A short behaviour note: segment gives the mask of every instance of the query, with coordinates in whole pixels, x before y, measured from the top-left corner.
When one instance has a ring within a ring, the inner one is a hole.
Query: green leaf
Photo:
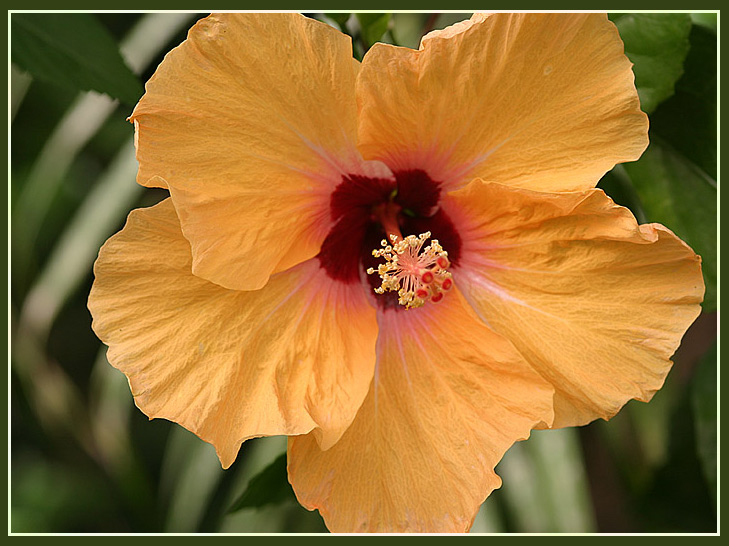
[[[717,346],[716,341],[712,347],[701,360],[693,382],[691,395],[694,418],[698,456],[715,504],[716,504],[717,476]]]
[[[691,13],[691,17],[694,24],[701,25],[707,27],[716,31],[717,27],[717,13]]]
[[[284,452],[258,474],[251,479],[248,486],[239,498],[235,501],[230,509],[229,513],[235,512],[245,508],[258,508],[270,504],[278,504],[292,497],[292,490],[287,480],[287,470],[286,453]]]
[[[624,167],[639,197],[648,222],[657,222],[665,225],[694,249],[702,258],[702,269],[706,286],[704,309],[709,310],[716,308],[717,218],[717,183],[701,169],[659,138],[653,137],[650,145],[639,161],[625,164]]]
[[[369,48],[383,36],[388,29],[391,15],[378,13],[357,13],[356,16],[360,24],[361,30],[361,35],[366,47]]]
[[[651,134],[659,135],[685,156],[716,179],[717,173],[717,37],[715,31],[695,24],[690,33],[691,48],[684,64],[684,76],[677,82],[675,95],[660,105],[651,116]]]
[[[625,53],[634,64],[635,81],[643,110],[649,114],[664,100],[673,95],[675,82],[682,76],[684,60],[689,50],[689,34],[691,30],[691,18],[689,14],[677,14],[665,13],[659,14],[641,13],[639,14],[621,14],[611,16],[619,31],[625,45]]]
[[[329,12],[323,14],[333,21],[339,26],[341,30],[345,30],[346,24],[350,17],[352,13],[338,13],[340,12],[334,13]]]
[[[107,94],[133,106],[144,91],[139,80],[126,65],[113,38],[93,15],[81,13],[12,13],[11,18],[11,57],[13,62],[39,79],[80,90],[93,90]]]

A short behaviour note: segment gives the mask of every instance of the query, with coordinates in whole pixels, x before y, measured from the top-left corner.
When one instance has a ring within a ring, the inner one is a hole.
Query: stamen
[[[424,249],[424,244],[431,235],[429,231],[416,236],[410,235],[402,239],[396,235],[390,234],[391,245],[384,238],[381,243],[383,248],[372,250],[373,257],[384,258],[385,262],[374,268],[368,268],[367,273],[373,275],[376,271],[382,279],[381,287],[375,288],[376,293],[383,294],[387,291],[397,291],[399,303],[407,308],[420,307],[427,301],[436,303],[442,300],[445,293],[453,287],[452,274],[445,269],[450,265],[446,252],[434,238]]]

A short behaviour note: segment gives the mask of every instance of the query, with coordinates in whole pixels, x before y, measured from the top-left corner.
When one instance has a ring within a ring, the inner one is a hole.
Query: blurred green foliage
[[[320,517],[299,507],[285,478],[284,437],[246,441],[236,463],[223,472],[212,447],[173,423],[147,420],[134,406],[125,377],[107,363],[104,349],[91,331],[86,299],[92,280],[91,268],[100,244],[122,226],[129,210],[159,202],[166,193],[136,186],[132,127],[125,120],[142,91],[136,82],[147,80],[167,51],[182,41],[198,14],[148,13],[62,14],[63,26],[35,14],[11,14],[11,258],[10,301],[12,364],[10,375],[11,441],[10,528],[13,533],[171,532],[326,532]],[[505,484],[486,501],[474,523],[473,532],[715,532],[717,523],[716,348],[717,187],[716,14],[621,14],[612,16],[626,42],[626,52],[635,65],[636,82],[651,123],[651,147],[639,161],[614,168],[599,184],[618,202],[631,208],[639,221],[661,221],[701,253],[708,292],[703,314],[685,337],[666,385],[649,405],[632,402],[610,423],[598,422],[577,430],[541,431],[509,451],[497,469]],[[466,18],[469,14],[407,13],[310,14],[352,35],[355,56],[361,58],[375,40],[415,48],[424,33]]]

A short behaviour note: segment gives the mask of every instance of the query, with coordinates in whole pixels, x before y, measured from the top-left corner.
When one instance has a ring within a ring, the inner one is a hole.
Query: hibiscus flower
[[[640,110],[632,72],[616,28],[600,14],[484,14],[424,37],[418,51],[378,43],[357,63],[348,37],[328,26],[297,14],[223,14],[202,19],[160,65],[130,118],[135,126],[140,185],[169,189],[170,197],[154,207],[132,211],[125,227],[101,248],[89,301],[95,331],[109,347],[108,360],[127,375],[137,407],[150,417],[175,421],[214,445],[223,467],[231,466],[245,440],[266,435],[288,435],[288,474],[297,498],[306,508],[319,510],[331,531],[447,532],[468,530],[481,503],[501,481],[493,470],[507,449],[535,428],[574,426],[612,417],[630,398],[647,401],[662,384],[682,335],[699,313],[703,290],[699,256],[661,224],[638,225],[630,212],[612,202],[595,184],[616,163],[638,159],[647,145],[647,117]]]

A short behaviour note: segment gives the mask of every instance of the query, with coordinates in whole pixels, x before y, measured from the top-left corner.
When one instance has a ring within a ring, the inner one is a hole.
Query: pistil
[[[367,269],[368,274],[378,273],[382,280],[381,286],[374,289],[376,293],[383,294],[388,291],[396,291],[398,295],[398,302],[408,309],[422,306],[427,301],[437,303],[443,299],[445,293],[453,287],[452,274],[446,270],[450,264],[447,253],[434,238],[426,248],[422,248],[431,235],[429,231],[416,236],[412,235],[402,238],[398,235],[390,234],[391,245],[387,240],[380,241],[383,248],[372,250],[373,256],[386,260],[376,268]]]
[[[373,219],[379,222],[383,227],[387,235],[388,239],[390,239],[394,236],[401,240],[403,238],[400,230],[398,221],[397,219],[401,209],[402,208],[391,199],[386,202],[378,205],[373,210]]]

